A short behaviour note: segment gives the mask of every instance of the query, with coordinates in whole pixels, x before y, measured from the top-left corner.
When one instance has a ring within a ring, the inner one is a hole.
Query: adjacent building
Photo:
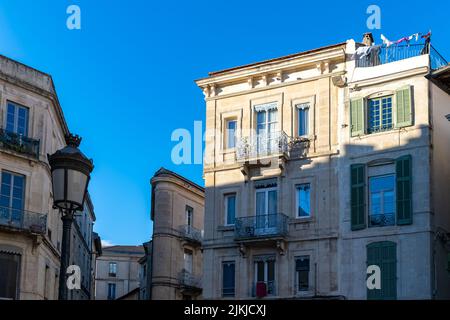
[[[153,222],[153,234],[152,241],[145,244],[147,256],[142,261],[142,275],[148,285],[140,291],[145,298],[155,300],[163,299],[165,300],[200,299],[202,294],[202,275],[203,269],[202,245],[204,222],[204,188],[170,170],[162,168],[154,174],[151,180],[151,218]]]
[[[352,40],[300,53],[211,73],[206,78],[196,81],[205,94],[207,139],[204,170],[205,188],[205,229],[203,241],[203,297],[207,299],[289,298],[412,299],[450,298],[449,248],[450,216],[450,198],[445,195],[450,179],[450,127],[444,115],[450,114],[450,103],[447,61],[428,43],[375,48],[371,34],[366,34],[362,44]],[[381,289],[369,290],[366,284],[367,266],[380,266],[382,284]]]
[[[96,259],[95,296],[95,300],[114,300],[126,295],[132,291],[140,288],[139,279],[139,275],[140,265],[138,261],[144,254],[144,250],[142,246],[131,246],[118,245],[102,248],[102,255]],[[139,289],[135,296],[133,292],[132,296],[138,297]]]
[[[65,146],[65,136],[69,131],[55,89],[52,76],[0,55],[0,299],[56,299],[58,295],[60,258],[61,252],[62,225],[59,212],[53,208],[52,189],[50,169],[46,156]],[[90,239],[92,232],[92,224],[94,219],[93,211],[88,214],[90,221],[82,235],[84,239]],[[89,260],[85,258],[86,272],[84,276],[84,286],[90,286]],[[89,253],[91,249],[86,249],[85,254]]]

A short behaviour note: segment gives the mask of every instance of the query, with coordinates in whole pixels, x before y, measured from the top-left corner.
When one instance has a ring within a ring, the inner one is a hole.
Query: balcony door
[[[256,217],[255,234],[258,235],[271,234],[276,232],[276,226],[277,202],[277,187],[272,187],[270,188],[256,189]]]
[[[11,300],[19,298],[19,290],[20,268],[20,260],[21,256],[19,255],[0,252],[0,300]]]
[[[277,118],[277,108],[271,108],[269,109],[262,109],[256,112],[257,127],[257,149],[258,153],[267,153],[277,147],[277,143],[275,135],[277,128],[278,123]]]
[[[190,250],[185,249],[184,254],[184,269],[188,274],[192,274],[193,270],[193,252]]]
[[[20,227],[22,222],[24,205],[25,178],[24,176],[11,173],[12,172],[3,171],[1,175],[0,200],[0,223],[6,223],[15,226]]]
[[[272,257],[271,259],[266,259],[255,261],[255,287],[254,285],[256,297],[261,293],[258,293],[258,284],[265,283],[265,291],[264,289],[266,295],[271,295],[275,294],[275,261]]]

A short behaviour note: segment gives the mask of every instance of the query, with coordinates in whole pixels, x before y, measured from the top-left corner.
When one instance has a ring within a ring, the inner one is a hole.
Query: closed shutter
[[[364,133],[364,125],[365,121],[364,116],[364,101],[361,97],[360,99],[354,99],[350,101],[351,134],[352,138],[354,136],[363,135]]]
[[[366,225],[365,218],[365,164],[355,164],[351,166],[351,230],[357,230],[364,229]]]
[[[396,127],[399,128],[412,125],[412,100],[411,87],[409,86],[396,91]]]
[[[0,299],[16,299],[18,290],[18,281],[20,262],[20,256],[14,254],[0,253]]]
[[[370,244],[367,247],[367,266],[374,265],[379,266],[381,273],[381,289],[367,289],[367,299],[372,300],[395,300],[397,297],[397,268],[396,247],[396,243],[388,241],[383,241]]]
[[[396,161],[396,179],[397,199],[396,203],[397,219],[397,225],[405,225],[412,224],[412,160],[410,155],[409,155],[398,158]]]

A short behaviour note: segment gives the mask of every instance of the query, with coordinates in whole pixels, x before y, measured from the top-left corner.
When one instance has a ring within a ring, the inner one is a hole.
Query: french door
[[[277,188],[266,188],[262,189],[256,189],[256,213],[255,234],[260,235],[269,234],[276,231],[276,227],[277,201]]]
[[[256,116],[257,124],[257,147],[258,153],[262,153],[267,152],[275,148],[277,143],[275,135],[274,135],[277,129],[277,109],[272,109],[268,110],[264,110],[257,112],[257,118]]]

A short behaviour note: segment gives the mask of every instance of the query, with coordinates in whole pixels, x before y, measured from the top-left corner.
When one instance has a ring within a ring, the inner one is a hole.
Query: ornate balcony
[[[39,158],[39,149],[40,141],[35,139],[29,138],[19,134],[7,131],[4,129],[0,129],[0,147],[4,149],[13,151],[27,155],[31,156],[37,159]]]
[[[200,293],[202,290],[201,281],[201,277],[194,275],[190,272],[184,269],[178,274],[180,288],[183,293]]]
[[[201,245],[203,237],[203,232],[200,230],[193,227],[189,225],[184,225],[182,226],[181,226],[179,231],[181,236],[184,240],[189,242],[194,245]]]
[[[29,232],[35,234],[45,234],[47,229],[47,215],[41,213],[37,213],[23,210],[20,210],[8,207],[0,207],[0,227],[5,227],[9,229]]]
[[[236,155],[237,160],[241,162],[248,161],[270,156],[281,156],[286,155],[288,151],[289,139],[286,133],[280,131],[267,134],[256,135],[244,137],[240,138],[237,142],[236,149],[237,150]]]
[[[288,217],[283,214],[279,213],[277,214],[261,215],[255,216],[236,218],[235,221],[235,241],[253,241],[277,239],[282,239],[286,237],[288,230]]]

